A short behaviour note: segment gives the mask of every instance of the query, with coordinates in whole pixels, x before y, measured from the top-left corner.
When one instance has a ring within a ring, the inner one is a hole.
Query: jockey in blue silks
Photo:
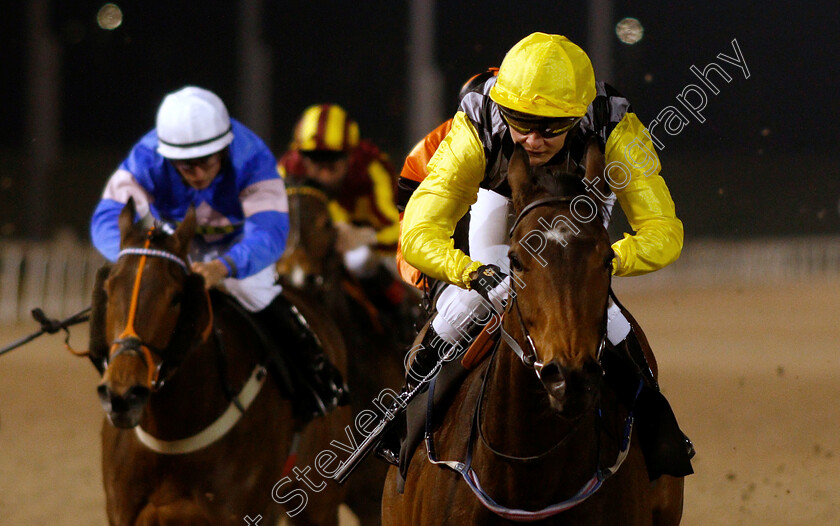
[[[261,139],[244,125],[230,117],[222,100],[212,92],[198,87],[188,86],[166,96],[158,110],[155,128],[140,139],[107,182],[102,197],[92,217],[91,234],[94,246],[110,261],[116,261],[120,250],[119,213],[131,197],[140,217],[150,214],[165,225],[182,221],[191,204],[196,209],[197,231],[190,252],[192,271],[203,276],[207,287],[219,286],[235,297],[241,305],[255,316],[278,342],[278,347],[288,347],[289,338],[308,340],[301,348],[309,351],[308,356],[290,357],[296,362],[303,358],[319,397],[313,413],[324,412],[344,397],[344,387],[339,372],[326,361],[316,340],[293,314],[276,281],[275,263],[283,253],[289,228],[288,205],[284,183],[277,171],[275,157]]]

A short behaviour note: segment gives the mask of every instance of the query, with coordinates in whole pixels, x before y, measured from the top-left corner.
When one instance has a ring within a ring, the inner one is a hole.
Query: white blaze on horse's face
[[[546,231],[545,234],[545,238],[549,241],[553,241],[563,247],[567,246],[570,238],[575,233],[561,223],[553,228]]]

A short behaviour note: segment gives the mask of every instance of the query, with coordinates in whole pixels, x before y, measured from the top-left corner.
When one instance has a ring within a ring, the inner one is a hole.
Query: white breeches
[[[508,252],[510,243],[508,232],[512,217],[509,219],[510,204],[508,199],[492,191],[480,189],[476,203],[470,208],[469,243],[470,258],[485,264],[494,264],[499,266],[504,273],[509,274]],[[438,314],[433,321],[432,326],[441,338],[451,344],[466,340],[475,327],[486,323],[492,318],[486,304],[477,292],[460,288],[454,285],[448,285],[439,297],[436,305]],[[610,299],[607,315],[607,336],[611,343],[616,344],[622,341],[630,331],[630,324]]]
[[[354,277],[363,279],[373,277],[380,266],[384,266],[394,277],[398,276],[396,258],[392,255],[384,256],[369,246],[365,245],[348,251],[343,254],[343,261],[346,268]]]
[[[257,312],[262,310],[270,304],[282,291],[282,287],[276,283],[276,270],[274,265],[270,265],[253,275],[243,279],[227,278],[223,280],[224,288],[239,301],[242,306],[251,312]]]

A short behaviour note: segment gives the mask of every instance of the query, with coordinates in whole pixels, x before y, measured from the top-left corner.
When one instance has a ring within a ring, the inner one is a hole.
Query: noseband
[[[188,275],[189,268],[183,259],[167,251],[149,248],[155,231],[154,227],[148,230],[144,247],[127,248],[120,251],[117,259],[129,255],[139,255],[140,259],[130,301],[128,317],[125,328],[117,339],[112,342],[107,360],[105,364],[106,368],[113,359],[124,353],[132,353],[142,358],[146,364],[148,372],[147,387],[154,392],[163,385],[160,372],[164,364],[163,351],[143,341],[134,328],[134,324],[137,314],[137,308],[140,288],[144,269],[148,257],[153,257],[165,259],[175,263]],[[162,359],[156,365],[153,354]]]

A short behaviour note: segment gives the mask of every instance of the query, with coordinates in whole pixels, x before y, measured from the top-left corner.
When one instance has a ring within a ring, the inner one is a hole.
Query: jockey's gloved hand
[[[498,266],[492,265],[482,265],[477,270],[470,274],[470,278],[469,287],[480,295],[494,308],[496,312],[503,312],[510,288],[510,277],[504,274]]]

